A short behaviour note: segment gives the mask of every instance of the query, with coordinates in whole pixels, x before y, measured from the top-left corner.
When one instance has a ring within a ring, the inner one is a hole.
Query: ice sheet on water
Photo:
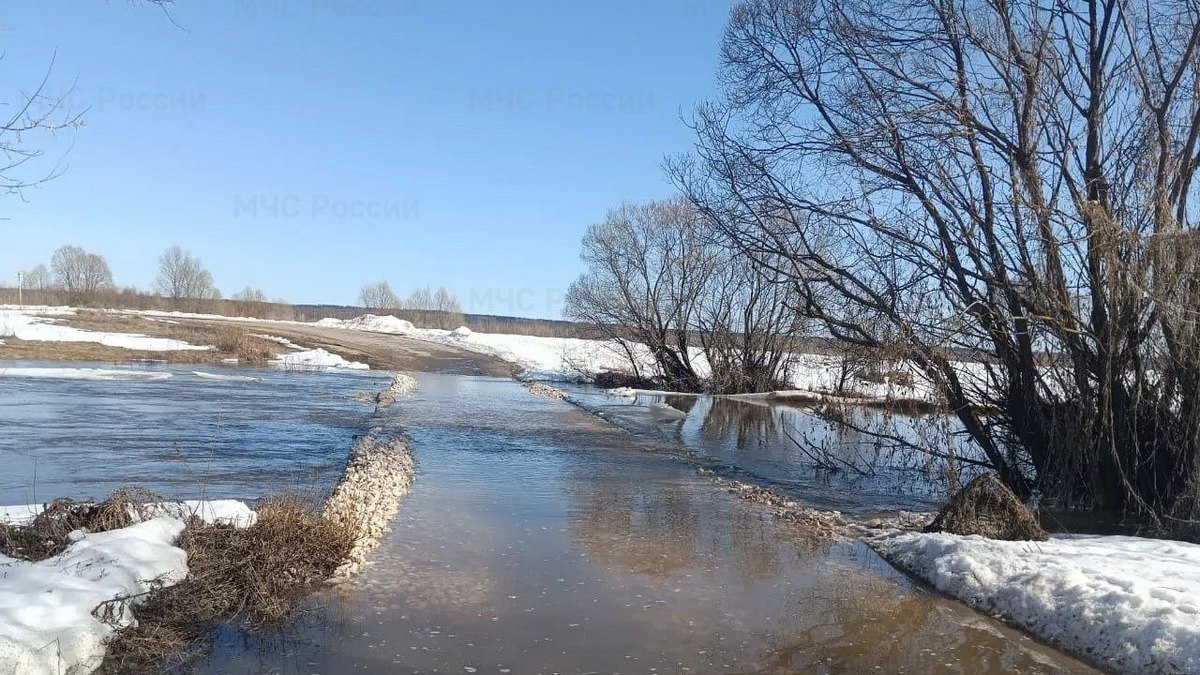
[[[221,374],[209,373],[201,371],[192,371],[193,375],[201,379],[217,381],[242,382],[256,382],[261,380],[261,378],[250,376]]]
[[[159,381],[169,379],[173,376],[171,372],[130,370],[125,369],[76,368],[68,367],[0,367],[0,378],[47,379],[58,379],[100,381]]]

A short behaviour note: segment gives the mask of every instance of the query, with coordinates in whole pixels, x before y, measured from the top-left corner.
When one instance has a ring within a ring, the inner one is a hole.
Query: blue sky
[[[605,3],[400,0],[178,0],[171,21],[157,10],[116,0],[9,0],[0,31],[5,110],[42,79],[53,58],[50,86],[86,115],[84,128],[26,141],[46,150],[28,177],[62,163],[62,175],[20,197],[1,196],[0,280],[48,259],[56,246],[71,242],[106,256],[118,284],[150,288],[161,249],[176,243],[200,254],[226,295],[248,285],[293,302],[351,303],[364,283],[385,278],[404,295],[414,286],[445,285],[459,296],[468,311],[558,318],[564,288],[579,273],[578,242],[586,227],[623,200],[648,200],[672,194],[661,168],[664,156],[689,149],[693,135],[680,119],[714,93],[719,41],[730,7],[729,0],[613,0]]]

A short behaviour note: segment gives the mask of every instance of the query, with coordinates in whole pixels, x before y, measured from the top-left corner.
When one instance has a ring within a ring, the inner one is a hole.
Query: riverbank
[[[0,360],[84,361],[114,363],[182,363],[262,366],[274,363],[284,367],[330,367],[359,363],[368,367],[391,372],[412,371],[501,376],[512,375],[512,366],[491,356],[402,334],[364,330],[372,325],[352,324],[359,328],[340,328],[328,322],[305,323],[177,313],[0,305]],[[328,355],[306,365],[298,356],[323,353]]]

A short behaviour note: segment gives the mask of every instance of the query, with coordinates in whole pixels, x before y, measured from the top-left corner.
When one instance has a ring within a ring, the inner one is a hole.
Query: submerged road
[[[498,378],[421,374],[417,395],[394,404],[386,422],[410,434],[419,474],[390,535],[361,576],[335,594],[319,597],[315,609],[289,630],[265,635],[222,634],[200,672],[540,673],[1003,673],[1090,673],[1092,669],[963,606],[926,591],[894,571],[861,543],[823,539],[732,495],[654,440],[633,436],[570,405],[532,396],[514,381]]]
[[[276,322],[263,320],[252,324],[254,331],[286,338],[307,348],[323,348],[348,360],[366,363],[374,370],[404,371],[506,377],[512,374],[512,365],[493,357],[441,344],[398,335],[332,328],[292,322]],[[179,319],[182,324],[208,324],[226,326],[231,322],[217,320]]]

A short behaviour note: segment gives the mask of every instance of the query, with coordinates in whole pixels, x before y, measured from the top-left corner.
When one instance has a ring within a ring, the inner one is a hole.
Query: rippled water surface
[[[115,366],[103,364],[64,364],[71,368],[116,370],[111,379],[0,377],[0,505],[31,503],[62,497],[102,497],[121,486],[136,485],[173,497],[253,498],[290,489],[321,489],[332,485],[343,467],[354,435],[362,433],[373,406],[354,401],[355,392],[380,390],[390,379],[384,374],[333,372],[287,372],[279,370],[173,366]],[[62,369],[64,363],[0,363],[0,369]],[[166,379],[122,379],[135,371],[172,375]],[[192,370],[239,380],[196,376]]]
[[[424,374],[416,397],[396,403],[390,422],[409,431],[420,473],[389,538],[360,578],[316,602],[314,610],[288,631],[255,636],[227,630],[198,671],[215,673],[651,673],[1090,672],[1087,667],[963,607],[925,591],[894,572],[863,544],[822,540],[723,490],[669,439],[627,432],[569,404],[534,397],[512,381]]]

